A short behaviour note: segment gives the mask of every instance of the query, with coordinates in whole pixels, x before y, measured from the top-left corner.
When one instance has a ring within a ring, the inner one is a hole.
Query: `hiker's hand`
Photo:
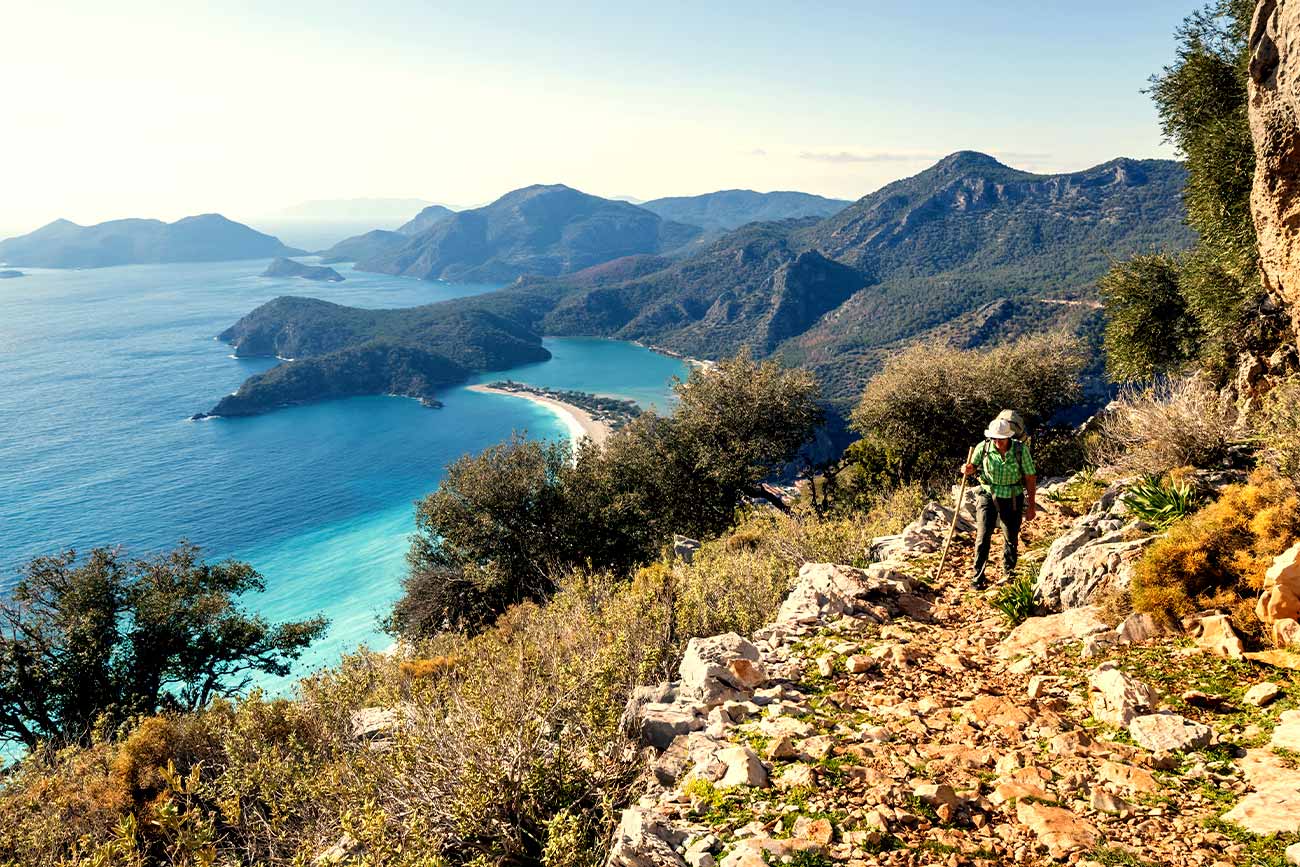
[[[1032,503],[1027,504],[1024,516],[1024,520],[1027,522],[1031,522],[1035,519],[1037,511],[1036,504],[1031,502]]]
[[[962,474],[969,477],[974,475],[976,471],[976,466],[972,463],[967,463],[962,466],[961,470]]]

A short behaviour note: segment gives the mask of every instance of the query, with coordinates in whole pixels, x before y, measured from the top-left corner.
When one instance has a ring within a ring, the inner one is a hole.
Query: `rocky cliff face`
[[[1251,199],[1265,285],[1291,308],[1292,322],[1300,332],[1300,117],[1300,2],[1281,0],[1262,0],[1256,7],[1250,37],[1249,117],[1257,160]]]

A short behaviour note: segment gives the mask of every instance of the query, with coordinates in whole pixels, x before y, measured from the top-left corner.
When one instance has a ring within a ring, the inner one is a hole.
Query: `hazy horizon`
[[[362,9],[341,3],[225,4],[219,9],[184,1],[162,8],[132,0],[107,8],[75,0],[12,12],[11,38],[0,66],[12,87],[6,100],[12,131],[0,140],[5,203],[0,236],[25,233],[60,217],[85,225],[125,217],[173,219],[206,211],[257,222],[306,201],[398,198],[477,205],[531,183],[563,183],[596,195],[648,199],[729,189],[796,190],[851,201],[957,150],[982,150],[1017,168],[1038,172],[1076,171],[1119,156],[1173,158],[1142,87],[1174,55],[1173,30],[1196,2],[1044,4],[1028,12],[1005,2],[970,6],[945,0],[921,16],[902,4],[822,4],[797,10],[775,4],[699,6],[663,3],[650,13],[575,2],[541,9],[502,0],[454,10],[389,0]]]

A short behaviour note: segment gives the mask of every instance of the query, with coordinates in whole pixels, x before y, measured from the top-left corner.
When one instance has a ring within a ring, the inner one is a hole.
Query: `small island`
[[[332,268],[321,266],[309,266],[288,258],[280,257],[274,259],[261,276],[266,277],[295,277],[309,280],[333,282],[342,282],[345,278]]]
[[[5,270],[0,270],[0,279],[11,279],[25,276],[24,272],[17,270],[7,269]]]

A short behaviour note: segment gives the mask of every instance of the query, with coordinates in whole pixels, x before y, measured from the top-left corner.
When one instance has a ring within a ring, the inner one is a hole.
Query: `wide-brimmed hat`
[[[1000,417],[993,420],[985,432],[985,436],[994,439],[1008,439],[1013,437],[1015,433],[1014,427],[1010,421]]]

